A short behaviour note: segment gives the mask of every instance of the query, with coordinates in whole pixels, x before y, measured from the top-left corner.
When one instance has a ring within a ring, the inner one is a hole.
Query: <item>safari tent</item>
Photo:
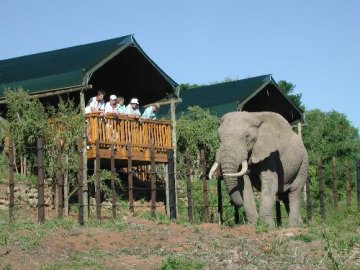
[[[284,95],[271,75],[261,75],[263,76],[252,77],[240,80],[220,83],[183,90],[179,93],[182,102],[178,103],[176,109],[177,114],[185,113],[188,107],[196,105],[208,110],[212,113],[220,117],[226,113],[234,111],[247,111],[251,112],[266,111],[276,112],[280,114],[291,123],[303,121],[303,117],[301,111]],[[161,113],[166,113],[165,108]]]
[[[0,112],[5,110],[4,101],[4,89],[9,88],[15,89],[21,87],[27,91],[33,96],[39,97],[41,101],[51,104],[56,104],[59,97],[70,97],[79,102],[79,92],[84,91],[85,101],[95,95],[98,89],[103,89],[109,94],[122,95],[126,101],[133,97],[139,98],[141,104],[148,104],[156,101],[174,98],[177,83],[173,80],[145,53],[132,35],[128,35],[107,40],[24,56],[8,59],[0,60]]]

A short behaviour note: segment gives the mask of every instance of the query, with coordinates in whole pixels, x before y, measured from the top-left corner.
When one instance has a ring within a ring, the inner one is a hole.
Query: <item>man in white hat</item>
[[[141,114],[139,108],[139,103],[137,98],[132,98],[130,102],[127,106],[125,110],[125,114],[128,116],[138,118],[142,115]]]
[[[117,105],[116,100],[117,102],[117,97],[115,95],[111,95],[110,98],[109,102],[106,103],[105,108],[105,114],[111,113],[118,114]]]

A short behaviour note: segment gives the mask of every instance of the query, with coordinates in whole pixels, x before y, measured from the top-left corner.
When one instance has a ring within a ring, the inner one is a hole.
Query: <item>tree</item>
[[[35,145],[37,137],[45,135],[47,123],[47,117],[43,105],[36,99],[31,99],[27,92],[20,88],[12,91],[8,88],[5,92],[5,101],[8,109],[7,114],[8,126],[8,130],[7,134],[10,134],[14,142],[15,162],[18,158],[20,162],[21,173],[26,174],[29,168],[31,171],[31,166],[36,163],[36,156],[34,153],[33,148]]]
[[[294,90],[296,86],[293,83],[285,81],[286,80],[281,80],[277,83],[279,87],[279,89],[283,91],[286,97],[297,107],[302,111],[304,112],[305,111],[305,107],[302,103],[301,101],[302,95],[301,93],[297,94],[293,94]]]
[[[331,162],[332,158],[336,156],[337,164],[337,169],[339,189],[345,191],[344,185],[345,173],[345,161],[348,160],[350,165],[354,166],[355,160],[360,157],[360,139],[358,129],[352,126],[347,118],[344,114],[335,111],[325,112],[324,112],[317,109],[306,112],[306,126],[303,130],[303,136],[305,145],[308,151],[310,166],[310,175],[313,179],[313,183],[317,183],[315,176],[317,159],[320,158],[324,165],[324,175],[325,183],[329,189],[332,187]],[[352,179],[355,179],[355,170],[352,170]],[[351,185],[355,186],[355,181],[353,181]]]
[[[217,135],[217,129],[219,125],[219,121],[217,117],[213,115],[211,115],[209,111],[203,109],[198,106],[188,107],[186,114],[184,112],[179,118],[177,124],[177,136],[178,158],[178,166],[181,175],[184,175],[184,156],[186,148],[189,148],[193,156],[199,157],[199,150],[204,148],[206,157],[206,163],[208,167],[213,164],[215,157],[215,152],[218,147],[219,143]],[[195,163],[198,166],[198,157]]]

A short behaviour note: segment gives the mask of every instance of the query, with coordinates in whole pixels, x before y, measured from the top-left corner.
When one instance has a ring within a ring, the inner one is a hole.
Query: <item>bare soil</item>
[[[251,261],[232,262],[234,255],[228,246],[232,241],[241,239],[247,244],[256,246],[259,252],[265,252],[269,249],[264,239],[282,237],[287,234],[293,236],[301,233],[301,229],[286,229],[264,234],[257,234],[254,227],[240,226],[234,228],[222,227],[217,224],[188,225],[168,224],[162,224],[130,216],[125,216],[120,230],[112,228],[80,226],[76,226],[69,228],[56,227],[52,229],[43,230],[24,227],[13,232],[17,235],[11,235],[8,239],[6,245],[0,245],[0,266],[4,269],[27,269],[31,270],[44,268],[57,269],[97,269],[96,263],[104,269],[159,269],[161,265],[168,256],[182,255],[190,259],[204,261],[208,269],[235,269],[243,263],[250,265]],[[213,264],[207,262],[206,257],[211,258],[214,252],[223,253],[223,261],[219,259]],[[79,268],[72,268],[71,263],[79,262]],[[96,265],[86,265],[87,259]],[[199,259],[196,254],[204,257]]]
[[[14,230],[0,223],[4,231],[0,233],[0,269],[123,269],[160,269],[169,257],[181,258],[183,263],[194,261],[200,262],[204,269],[327,269],[332,266],[332,261],[324,250],[324,244],[321,240],[309,241],[298,240],[299,236],[308,234],[306,228],[291,228],[277,229],[263,233],[257,233],[255,228],[248,226],[224,227],[217,224],[181,225],[173,223],[167,224],[161,224],[129,215],[122,215],[121,220],[104,220],[102,224],[88,224],[84,226],[77,225],[76,216],[66,218],[72,220],[65,225],[40,225],[35,222],[31,225],[21,224]],[[27,210],[33,222],[37,214],[32,210]],[[355,254],[355,265],[360,262],[360,256]],[[184,269],[180,267],[166,269]],[[8,231],[6,238],[3,234]]]

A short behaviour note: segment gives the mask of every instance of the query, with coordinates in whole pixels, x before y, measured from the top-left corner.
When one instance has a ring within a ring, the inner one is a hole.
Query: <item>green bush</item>
[[[200,270],[204,269],[204,263],[198,260],[193,259],[191,258],[187,258],[183,256],[178,256],[172,255],[168,257],[167,257],[165,261],[162,263],[161,268],[163,270]]]

